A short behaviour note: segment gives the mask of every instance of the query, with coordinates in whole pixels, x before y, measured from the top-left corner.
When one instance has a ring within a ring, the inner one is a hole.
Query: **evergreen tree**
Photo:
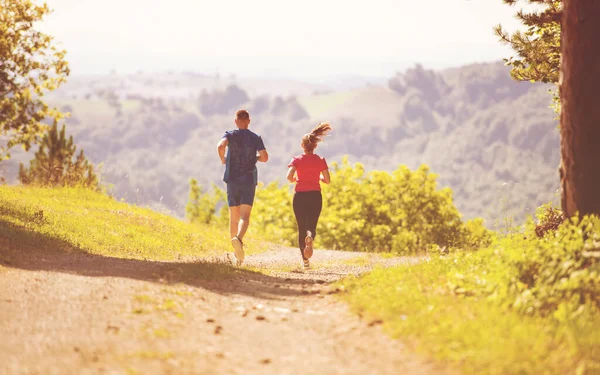
[[[600,2],[596,0],[565,0],[562,24],[562,80],[560,90],[562,108],[561,115],[561,170],[562,204],[563,210],[567,216],[593,214],[600,215],[600,170],[598,166],[600,159],[600,108],[598,104],[597,91],[600,86],[600,21]]]
[[[57,121],[55,121],[53,125],[43,137],[39,149],[36,153],[34,159],[30,161],[30,165],[27,169],[21,162],[19,173],[19,179],[23,184],[27,185],[31,184],[45,186],[80,186],[95,189],[99,188],[98,178],[91,163],[85,157],[83,150],[81,150],[73,162],[73,159],[76,154],[77,148],[73,141],[73,137],[66,138],[66,128],[64,124],[59,133]]]
[[[541,10],[529,12],[519,11],[516,16],[528,30],[524,31],[517,31],[511,34],[505,31],[500,24],[493,29],[502,43],[510,45],[517,54],[517,58],[511,57],[505,60],[511,68],[511,76],[517,80],[558,84],[559,77],[561,48],[560,43],[560,34],[561,0],[525,0],[532,5],[541,6]],[[502,0],[509,5],[515,5],[519,0]]]
[[[495,27],[494,31],[502,43],[510,45],[518,56],[504,59],[511,68],[511,75],[515,80],[558,84],[560,68],[561,44],[561,28],[560,23],[562,4],[562,0],[525,0],[531,5],[536,5],[539,10],[530,12],[520,11],[515,16],[527,27],[526,31],[517,31],[511,34],[507,32],[499,25]],[[556,113],[560,112],[560,101],[557,88],[553,93],[553,107]],[[519,0],[502,0],[507,4],[511,6],[516,4]]]

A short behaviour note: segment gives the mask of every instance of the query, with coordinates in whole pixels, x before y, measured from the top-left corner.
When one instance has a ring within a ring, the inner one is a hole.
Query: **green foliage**
[[[68,186],[72,187],[77,186],[99,190],[98,178],[95,173],[93,166],[85,157],[82,149],[73,162],[73,158],[77,148],[73,141],[73,137],[66,138],[66,129],[64,124],[59,133],[56,120],[53,125],[43,137],[39,149],[36,153],[34,159],[30,161],[30,166],[26,169],[21,162],[19,173],[19,180],[25,185],[54,186]]]
[[[528,28],[525,32],[517,31],[511,35],[503,29],[501,25],[495,26],[494,31],[503,44],[510,45],[517,54],[517,58],[512,57],[503,60],[511,67],[511,75],[515,80],[558,84],[559,80],[561,48],[561,33],[560,18],[562,6],[562,0],[527,0],[530,4],[541,5],[542,9],[538,11],[527,13],[522,10],[517,13],[517,18]],[[553,98],[551,106],[555,113],[559,115],[561,106],[558,88],[550,91]],[[515,5],[519,0],[502,0],[509,5]]]
[[[209,224],[213,221],[216,211],[217,197],[204,192],[202,188],[198,183],[196,179],[190,179],[190,186],[189,199],[186,208],[186,218],[193,223],[198,223]]]
[[[0,159],[10,157],[9,148],[19,144],[27,150],[44,130],[46,126],[41,122],[48,117],[58,120],[63,116],[57,111],[52,109],[42,100],[45,93],[53,90],[63,83],[69,72],[68,64],[64,59],[66,51],[58,49],[52,44],[52,37],[34,29],[34,24],[42,20],[51,11],[46,4],[38,5],[30,0],[0,0],[0,136],[8,138],[7,144],[0,145]]]
[[[462,247],[468,249],[478,249],[487,246],[493,242],[496,237],[494,233],[485,227],[483,219],[479,218],[477,218],[466,221],[462,229]]]
[[[265,186],[261,183],[257,188],[251,217],[252,231],[260,233],[261,238],[271,241],[288,245],[292,245],[296,230],[296,224],[291,203],[291,196],[288,188],[280,186],[278,182],[273,182]],[[216,225],[224,228],[229,226],[229,213],[226,192],[213,185],[212,193],[204,192],[193,178],[190,182],[190,193],[188,203],[186,207],[187,217],[189,221]]]
[[[332,176],[331,184],[322,188],[324,206],[319,223],[317,243],[323,248],[378,252],[392,252],[400,254],[413,254],[426,251],[432,246],[474,248],[487,245],[492,238],[480,219],[463,224],[460,214],[453,203],[451,189],[437,189],[437,176],[430,173],[428,166],[422,166],[414,172],[404,166],[391,173],[380,171],[366,172],[361,164],[350,165],[347,157],[341,164],[333,163],[330,172]],[[275,182],[258,188],[252,216],[253,227],[269,240],[295,246],[297,241],[296,224],[291,202],[292,196],[289,187],[282,187]],[[221,196],[223,200],[225,193],[221,191]]]
[[[541,10],[528,13],[521,10],[517,13],[517,17],[527,29],[525,32],[517,31],[511,35],[502,29],[501,25],[496,26],[494,30],[502,43],[510,45],[517,54],[517,58],[512,57],[504,60],[512,67],[511,76],[517,80],[558,84],[560,68],[560,17],[562,6],[562,0],[527,0],[531,4],[541,6]],[[519,0],[502,0],[509,5],[515,5]]]
[[[413,172],[404,165],[391,173],[380,171],[366,172],[361,164],[350,165],[346,157],[340,165],[332,163],[332,184],[324,188],[324,210],[321,221],[319,240],[323,245],[337,249],[372,251],[391,251],[402,254],[411,254],[425,250],[429,245],[448,246],[463,244],[463,225],[458,211],[452,201],[452,191],[448,188],[437,190],[437,176],[429,172],[429,168],[423,165]]]
[[[253,230],[257,229],[261,236],[271,241],[296,246],[297,230],[296,223],[292,208],[292,197],[288,186],[282,186],[277,182],[273,182],[265,186],[261,184],[257,189],[251,218]]]
[[[537,208],[536,213],[536,220],[534,221],[529,220],[526,225],[529,229],[530,233],[533,232],[539,237],[544,237],[547,233],[556,231],[564,221],[563,211],[555,207],[551,203],[547,203]]]
[[[594,374],[600,367],[597,354],[600,350],[600,336],[596,335],[600,328],[600,218],[586,218],[581,221],[574,219],[542,238],[536,236],[512,235],[497,240],[489,247],[477,252],[458,252],[443,256],[433,256],[428,260],[416,265],[376,271],[364,278],[342,282],[348,292],[345,297],[358,312],[370,319],[383,319],[386,328],[393,334],[414,340],[420,349],[438,359],[455,364],[466,373],[491,374]]]
[[[591,311],[596,312],[600,311],[600,219],[587,217],[582,220],[573,219],[560,227],[556,232],[546,235],[543,240],[519,240],[515,249],[505,250],[506,264],[515,271],[516,283],[512,285],[511,295],[516,296],[511,306],[522,313],[561,316],[566,313],[576,315]]]
[[[545,316],[559,313],[564,307],[574,314],[581,314],[583,310],[595,312],[600,311],[600,218],[589,217],[581,220],[576,219],[566,222],[554,231],[548,231],[545,236],[540,238],[536,235],[518,234],[504,237],[488,248],[474,255],[458,254],[453,257],[452,261],[468,263],[470,268],[468,271],[449,276],[448,283],[454,289],[485,297],[526,315]],[[441,258],[437,261],[447,261]]]

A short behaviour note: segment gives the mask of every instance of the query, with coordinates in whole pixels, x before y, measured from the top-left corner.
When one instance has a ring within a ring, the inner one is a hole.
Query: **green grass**
[[[0,190],[0,231],[4,233],[0,239],[0,245],[17,246],[21,243],[29,241],[29,246],[35,245],[53,250],[64,250],[77,249],[92,254],[122,258],[145,260],[179,260],[192,259],[214,253],[231,251],[229,240],[228,228],[218,228],[206,226],[193,225],[170,216],[157,213],[151,210],[119,202],[105,195],[87,190],[70,188],[53,189],[3,186]],[[263,242],[250,236],[246,242],[249,255],[258,252],[268,246]]]
[[[351,278],[341,282],[345,291],[340,297],[350,303],[355,312],[370,320],[382,320],[386,331],[394,337],[402,339],[414,345],[418,352],[470,374],[600,374],[597,360],[600,356],[600,315],[592,313],[566,319],[560,319],[560,313],[546,316],[530,316],[522,314],[497,301],[503,292],[499,289],[492,293],[480,294],[471,291],[494,288],[493,278],[505,279],[502,268],[488,265],[494,254],[492,248],[475,254],[437,258],[416,265],[376,270],[362,278]],[[473,288],[457,287],[455,280],[468,279],[478,286]]]

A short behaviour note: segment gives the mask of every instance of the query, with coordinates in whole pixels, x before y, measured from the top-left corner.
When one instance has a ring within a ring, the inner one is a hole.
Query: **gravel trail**
[[[315,250],[311,270],[301,269],[298,249],[277,248],[261,254],[248,256],[243,267],[233,270],[222,261],[223,256],[192,262],[161,262],[120,259],[72,252],[49,253],[34,249],[4,249],[0,240],[0,374],[443,374],[445,370],[419,358],[399,341],[388,338],[377,324],[362,320],[337,298],[330,283],[352,274],[357,275],[379,266],[388,266],[415,261],[408,258],[383,258],[370,254],[335,251]]]

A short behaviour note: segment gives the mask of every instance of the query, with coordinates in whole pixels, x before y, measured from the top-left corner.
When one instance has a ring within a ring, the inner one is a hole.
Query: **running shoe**
[[[309,259],[304,259],[303,262],[303,266],[305,270],[306,270],[310,269],[310,263]]]
[[[241,239],[240,240],[237,236],[233,238],[230,240],[235,251],[235,256],[237,263],[238,267],[239,265],[240,267],[244,260],[245,256],[245,255],[243,247],[243,243]]]
[[[307,235],[305,239],[305,248],[303,253],[305,258],[308,259],[312,257],[313,253],[313,239],[311,231],[307,231]]]

